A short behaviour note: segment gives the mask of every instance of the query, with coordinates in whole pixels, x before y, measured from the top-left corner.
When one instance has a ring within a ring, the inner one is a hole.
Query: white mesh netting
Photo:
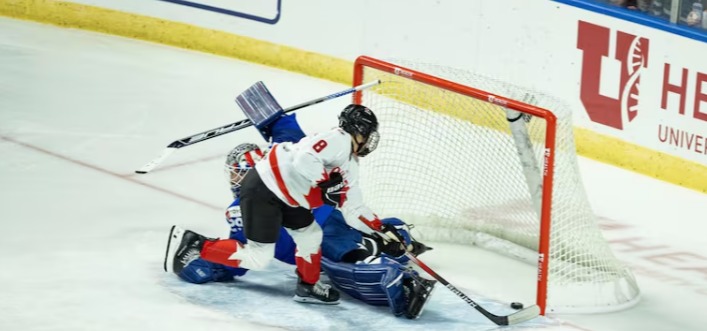
[[[524,149],[515,143],[503,107],[371,68],[364,68],[363,83],[378,79],[384,82],[374,89],[364,91],[362,103],[372,109],[379,119],[381,140],[377,150],[361,160],[361,179],[366,203],[382,217],[397,216],[415,225],[414,233],[418,239],[475,244],[537,265],[540,227],[539,204],[541,191],[531,194],[535,180],[539,183],[540,174],[532,172],[542,166],[546,123],[543,118],[534,118],[526,124],[528,140],[533,144],[526,149],[535,156],[521,161],[519,150]],[[547,300],[547,312],[598,312],[618,310],[632,305],[638,300],[639,290],[630,271],[615,258],[599,229],[586,197],[577,166],[570,109],[561,102],[546,95],[452,68],[393,60],[397,65],[512,99],[521,101],[551,110],[558,117],[554,174]]]

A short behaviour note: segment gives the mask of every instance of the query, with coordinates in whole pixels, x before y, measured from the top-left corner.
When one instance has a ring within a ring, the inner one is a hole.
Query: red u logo
[[[579,20],[577,48],[583,50],[580,92],[580,98],[590,118],[594,122],[621,129],[638,115],[638,98],[640,90],[640,75],[643,69],[647,68],[649,44],[648,39],[617,31],[616,40],[615,57],[621,64],[621,70],[620,77],[601,77],[602,58],[609,56],[610,29]],[[600,94],[600,86],[602,78],[606,80],[620,78],[619,98],[608,97]]]

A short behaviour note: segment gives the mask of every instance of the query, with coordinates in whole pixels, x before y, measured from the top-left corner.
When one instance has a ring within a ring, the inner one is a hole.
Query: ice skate
[[[199,258],[201,249],[204,243],[207,238],[192,231],[183,229],[174,225],[170,231],[164,262],[164,270],[168,272],[174,272],[175,274],[179,274],[183,268],[193,261]]]
[[[304,283],[299,277],[298,279],[297,288],[293,299],[298,302],[307,303],[332,305],[339,304],[339,292],[330,286],[319,281],[314,284],[310,284]]]
[[[417,319],[421,315],[425,305],[429,300],[437,282],[438,281],[425,279],[414,274],[412,277],[405,279],[403,283],[406,299],[407,308],[406,309],[405,316],[410,319]]]

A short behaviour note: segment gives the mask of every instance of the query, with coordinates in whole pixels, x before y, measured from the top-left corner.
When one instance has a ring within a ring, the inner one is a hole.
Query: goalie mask
[[[339,127],[357,139],[357,135],[364,137],[362,142],[357,141],[358,146],[354,153],[358,156],[362,157],[367,155],[374,150],[375,150],[379,141],[378,126],[378,122],[376,117],[370,109],[364,106],[356,104],[351,104],[344,108],[339,117]]]
[[[241,182],[249,170],[253,168],[256,162],[262,159],[264,154],[257,145],[250,143],[243,143],[231,150],[227,156],[225,167],[225,171],[229,179],[231,189],[234,199],[239,198],[240,192]]]

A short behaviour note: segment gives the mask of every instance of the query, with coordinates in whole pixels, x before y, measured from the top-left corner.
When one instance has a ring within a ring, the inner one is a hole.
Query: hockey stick
[[[479,305],[470,298],[448,282],[410,252],[406,252],[406,256],[413,262],[438,281],[455,294],[461,298],[467,303],[497,325],[502,326],[514,325],[531,319],[540,315],[540,308],[536,305],[530,306],[506,316],[495,315]]]
[[[151,171],[178,149],[184,147],[192,145],[203,141],[248,127],[254,124],[248,119],[244,119],[239,121],[216,128],[198,133],[175,141],[169,144],[158,157],[149,162],[135,172],[139,174],[145,174]],[[332,99],[372,87],[381,83],[380,79],[372,82],[344,90],[336,93],[299,104],[283,110],[287,113]]]

